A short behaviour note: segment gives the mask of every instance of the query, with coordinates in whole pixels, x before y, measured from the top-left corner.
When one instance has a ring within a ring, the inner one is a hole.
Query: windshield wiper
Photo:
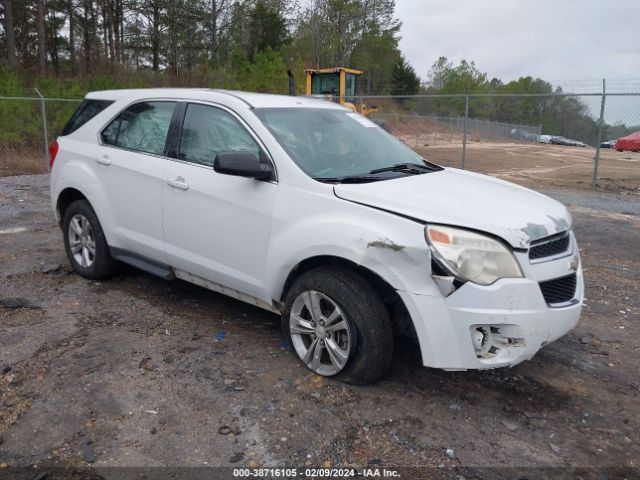
[[[316,180],[327,183],[365,183],[390,179],[391,177],[377,176],[378,173],[392,172],[416,174],[439,171],[443,168],[431,163],[420,164],[412,163],[400,163],[392,166],[380,168],[372,170],[366,174],[342,176],[343,177],[312,177]]]
[[[312,177],[316,180],[325,183],[341,183],[345,184],[350,183],[365,183],[383,180],[383,178],[366,175],[351,175],[353,176],[333,177]]]
[[[436,165],[428,164],[404,163],[400,163],[392,166],[375,169],[370,171],[369,174],[374,174],[386,172],[405,172],[419,174],[437,171],[442,169]]]

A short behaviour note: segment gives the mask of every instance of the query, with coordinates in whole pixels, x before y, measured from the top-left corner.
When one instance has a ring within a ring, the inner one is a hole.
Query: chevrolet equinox
[[[417,338],[423,365],[448,370],[485,369],[514,365],[530,358],[542,347],[575,327],[581,312],[583,284],[580,256],[566,207],[541,194],[502,180],[429,163],[366,117],[322,99],[200,89],[141,89],[90,92],[51,147],[51,196],[71,265],[79,275],[91,279],[107,278],[121,261],[166,279],[179,278],[280,314],[283,330],[295,354],[314,373],[358,384],[370,383],[385,373],[391,363],[395,334],[406,333]]]

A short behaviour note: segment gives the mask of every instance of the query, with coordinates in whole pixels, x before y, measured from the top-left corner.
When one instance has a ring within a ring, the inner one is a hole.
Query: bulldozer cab
[[[366,116],[378,110],[374,107],[370,108],[365,104],[356,100],[356,81],[358,76],[362,75],[363,71],[342,67],[333,67],[335,68],[311,69],[306,69],[306,95],[328,96],[334,101],[354,111]]]
[[[349,103],[354,104],[356,100],[356,77],[364,73],[358,70],[341,67],[336,68],[314,69],[306,69],[307,81],[306,95],[319,95],[332,96],[335,101],[341,103]]]

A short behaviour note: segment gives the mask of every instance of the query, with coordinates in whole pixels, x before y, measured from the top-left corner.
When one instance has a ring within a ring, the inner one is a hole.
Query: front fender
[[[375,273],[397,290],[428,295],[441,295],[430,275],[430,254],[424,235],[424,226],[418,222],[334,197],[321,199],[313,194],[303,201],[296,199],[295,221],[280,217],[278,213],[280,205],[286,205],[286,194],[276,202],[276,211],[266,268],[271,298],[280,300],[288,274],[302,261],[316,256],[333,256],[348,260]],[[286,210],[291,216],[291,202]]]

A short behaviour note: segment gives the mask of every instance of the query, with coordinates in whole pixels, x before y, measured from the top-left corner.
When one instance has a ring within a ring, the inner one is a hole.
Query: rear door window
[[[75,131],[113,103],[113,101],[107,100],[93,100],[84,100],[69,120],[62,131],[61,136],[69,135]]]
[[[141,102],[130,106],[124,111],[102,131],[101,138],[103,143],[137,151],[160,155],[164,154],[167,136],[176,102],[159,101],[157,102]]]

